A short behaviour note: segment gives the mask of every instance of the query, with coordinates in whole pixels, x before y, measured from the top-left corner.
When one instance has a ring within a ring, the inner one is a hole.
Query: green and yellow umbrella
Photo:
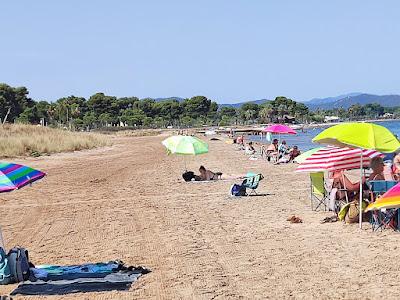
[[[391,153],[400,149],[400,142],[388,129],[382,126],[371,123],[351,123],[345,123],[333,126],[325,130],[316,136],[313,140],[313,142],[341,147],[360,148],[360,183],[363,175],[363,168],[362,149],[375,150],[384,153]],[[359,220],[360,228],[362,228],[362,208],[363,186],[361,183],[359,195],[360,206]]]
[[[341,147],[346,147],[368,149],[372,149],[384,153],[392,153],[400,149],[400,144],[397,138],[385,127],[371,123],[356,123],[345,123],[333,126],[323,131],[313,139],[313,142]]]
[[[172,154],[189,155],[196,155],[201,154],[208,153],[208,144],[201,140],[195,137],[189,136],[172,136],[161,142],[167,148],[168,152]]]

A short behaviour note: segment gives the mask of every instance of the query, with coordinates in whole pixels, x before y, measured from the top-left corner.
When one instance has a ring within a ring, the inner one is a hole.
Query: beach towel
[[[10,295],[22,294],[23,295],[62,295],[72,293],[109,291],[114,290],[128,290],[132,284],[142,275],[150,272],[149,270],[141,267],[126,267],[120,260],[107,263],[88,264],[67,266],[53,266],[49,265],[36,267],[31,269],[32,276],[29,281],[22,282]]]

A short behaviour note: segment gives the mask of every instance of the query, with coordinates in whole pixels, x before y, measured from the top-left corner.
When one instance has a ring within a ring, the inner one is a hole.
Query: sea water
[[[289,147],[296,145],[304,152],[308,150],[319,146],[318,144],[312,143],[312,139],[326,128],[309,128],[302,132],[301,130],[297,130],[297,135],[280,135],[280,141],[285,140]],[[375,123],[383,126],[389,129],[392,133],[396,135],[400,138],[400,121],[384,121],[382,122],[375,122]],[[249,139],[256,142],[269,143],[266,139],[264,134],[262,140],[260,135],[253,135],[248,137]],[[278,138],[278,136],[274,134],[273,138]]]

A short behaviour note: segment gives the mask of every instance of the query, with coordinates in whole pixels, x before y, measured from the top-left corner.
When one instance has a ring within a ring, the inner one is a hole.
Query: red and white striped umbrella
[[[384,157],[383,154],[375,150],[358,149],[346,148],[342,148],[329,146],[320,149],[314,153],[300,164],[296,170],[296,172],[314,172],[329,171],[344,170],[359,169],[361,162],[361,150],[363,153],[363,167],[368,168],[372,158],[377,156]]]

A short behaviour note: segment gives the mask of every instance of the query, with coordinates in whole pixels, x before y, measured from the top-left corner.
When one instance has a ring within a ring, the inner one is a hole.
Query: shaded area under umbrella
[[[400,149],[400,144],[398,139],[385,127],[371,123],[353,123],[345,123],[333,126],[325,130],[316,136],[313,140],[313,142],[341,147],[351,147],[359,149],[360,161],[360,183],[362,182],[363,172],[363,153],[362,149],[376,150],[383,153],[392,153]],[[360,209],[359,216],[359,225],[362,229],[362,211],[363,189],[362,184],[360,184],[360,193],[359,205]]]

